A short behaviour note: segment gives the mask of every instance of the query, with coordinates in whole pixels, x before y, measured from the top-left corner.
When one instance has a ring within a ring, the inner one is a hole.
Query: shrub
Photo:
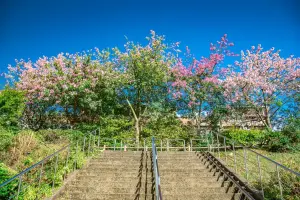
[[[293,151],[300,150],[300,144],[299,146],[300,140],[300,119],[290,119],[290,123],[281,130],[283,131],[269,131],[267,132],[265,140],[267,141],[266,144],[266,148],[270,151],[274,152],[278,152]]]
[[[13,181],[13,182],[1,188],[0,189],[0,199],[9,199],[9,198],[13,193],[17,187],[18,183],[17,181]],[[4,164],[5,163],[0,163],[0,183],[2,183],[10,178],[14,175],[17,173],[11,169]]]
[[[280,173],[280,180],[283,186],[283,195],[284,199],[291,200],[300,200],[300,178],[294,175],[289,172],[281,170]],[[277,172],[271,172],[271,174],[270,179],[264,181],[264,189],[265,199],[270,200],[280,200],[280,188],[278,182],[278,177]]]
[[[18,121],[22,114],[25,106],[23,92],[21,92],[17,90],[9,88],[5,88],[0,94],[0,124],[1,126],[10,127],[17,127],[18,125]]]
[[[13,139],[13,135],[14,136],[12,132],[7,130],[2,127],[0,127],[0,152],[6,151],[9,146],[11,145]]]
[[[107,116],[101,118],[100,131],[101,137],[111,138],[115,138],[119,139],[126,138],[134,137],[134,131],[133,122],[130,118],[123,116]]]
[[[251,130],[233,129],[229,129],[231,130],[226,130],[222,133],[227,137],[232,139],[235,141],[247,146],[253,146],[258,144],[262,144],[262,143],[265,138],[265,131],[261,130]]]
[[[168,138],[173,139],[171,138],[184,139],[188,139],[189,135],[188,136],[189,131],[188,127],[183,126],[180,121],[176,118],[176,116],[169,114],[171,115],[168,115],[162,116],[156,119],[154,118],[149,120],[144,129],[143,128],[142,136],[147,137],[154,136],[159,139]]]

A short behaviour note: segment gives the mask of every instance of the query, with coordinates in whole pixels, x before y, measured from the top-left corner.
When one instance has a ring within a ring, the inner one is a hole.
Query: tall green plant
[[[25,101],[23,92],[7,87],[5,89],[1,91],[0,96],[0,125],[6,127],[17,127],[18,125],[19,118],[20,118],[23,112],[25,105]]]

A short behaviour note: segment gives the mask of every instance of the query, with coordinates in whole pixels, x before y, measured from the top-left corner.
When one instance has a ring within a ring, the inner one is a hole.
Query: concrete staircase
[[[151,151],[146,152],[138,151],[104,151],[99,157],[91,160],[88,166],[77,173],[75,178],[69,181],[57,196],[52,199],[65,200],[142,200],[155,200],[155,187],[151,161],[152,159]],[[204,165],[194,152],[174,152],[158,152],[158,164],[161,180],[161,187],[163,200],[231,200],[238,199],[239,195],[233,192],[233,189],[229,189],[226,193],[226,181],[223,185],[221,180],[217,181],[217,177]]]
[[[90,161],[87,167],[79,171],[75,178],[66,184],[60,193],[53,199],[64,200],[115,200],[121,200],[154,199],[154,188],[152,172],[151,157],[150,152],[145,153],[141,151],[104,151],[99,158],[95,158]]]
[[[215,174],[209,170],[194,152],[158,152],[158,163],[161,180],[161,188],[162,192],[163,200],[225,200],[238,199],[241,195],[233,192],[234,188],[227,187],[229,183],[227,181],[222,186],[222,181],[218,179],[217,175],[213,175]]]

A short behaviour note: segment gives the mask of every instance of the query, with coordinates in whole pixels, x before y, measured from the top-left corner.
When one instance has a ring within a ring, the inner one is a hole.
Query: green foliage
[[[102,137],[109,138],[122,139],[126,138],[130,138],[134,137],[133,121],[128,117],[122,116],[107,116],[105,117],[101,117],[101,122],[100,133]]]
[[[7,150],[7,148],[11,145],[13,138],[14,135],[13,132],[7,130],[0,126],[0,156],[2,152]]]
[[[181,123],[174,114],[170,114],[166,115],[162,115],[156,118],[154,117],[150,118],[149,122],[147,124],[142,130],[142,136],[145,137],[155,136],[158,139],[162,139],[166,138],[173,139],[171,138],[183,139],[187,139],[189,136],[189,130],[188,128],[181,125]]]
[[[281,170],[280,171],[280,180],[283,185],[283,195],[284,199],[291,200],[300,200],[300,177],[298,177],[287,171]],[[270,200],[279,200],[281,199],[280,194],[280,187],[278,183],[278,175],[276,171],[274,172],[270,172],[271,175],[269,180],[265,181],[264,182],[264,187],[265,199]]]
[[[70,142],[72,143],[83,137],[84,133],[82,131],[78,130],[74,130],[70,129],[66,130],[54,129],[48,129],[46,130],[40,130],[37,132],[38,134],[44,142],[51,143],[62,143],[63,140],[65,144],[66,144]]]
[[[24,93],[14,89],[12,89],[8,87],[1,91],[0,96],[0,125],[3,126],[12,128],[13,127],[17,127],[18,125],[18,121],[22,114],[25,106],[24,99]]]
[[[265,131],[261,130],[251,130],[233,129],[229,129],[231,130],[225,130],[223,133],[226,137],[230,138],[237,142],[247,146],[251,146],[255,145],[260,144],[262,143],[265,137]]]
[[[0,188],[0,199],[8,199],[10,195],[12,195],[15,190],[17,187],[17,181],[13,181],[13,182],[4,187]],[[16,172],[12,170],[3,163],[0,163],[0,183],[1,183],[7,180],[12,177],[12,176],[16,174]]]
[[[267,149],[274,152],[279,152],[300,150],[300,144],[299,146],[300,140],[300,119],[291,119],[291,123],[284,127],[282,131],[268,131],[266,137],[267,145]]]

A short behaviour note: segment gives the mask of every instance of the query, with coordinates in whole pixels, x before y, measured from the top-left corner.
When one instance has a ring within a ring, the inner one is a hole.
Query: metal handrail
[[[259,153],[254,150],[247,147],[241,144],[238,145],[240,145],[244,148],[263,158],[267,160],[284,169],[294,174],[295,175],[300,177],[300,173],[293,170],[273,160]],[[229,141],[236,144],[239,142],[234,141],[231,139],[227,138],[227,137],[217,133],[214,133],[223,138],[224,138]]]
[[[0,188],[3,187],[11,182],[16,179],[20,177],[24,174],[31,170],[32,169],[43,163],[49,159],[55,156],[67,148],[70,147],[70,144],[69,144],[65,146],[59,150],[50,155],[46,157],[40,161],[29,167],[18,174],[9,179],[1,184],[0,183]]]
[[[68,153],[65,164],[66,165],[68,164],[68,160],[70,156],[69,153],[70,155],[71,142],[60,149],[56,151],[48,156],[47,156],[38,162],[27,168],[9,179],[4,182],[0,184],[0,188],[2,188],[6,186],[12,182],[13,181],[18,180],[17,190],[13,196],[13,199],[15,196],[18,200],[18,198],[21,192],[22,183],[22,179],[25,174],[41,165],[41,169],[42,169],[46,162],[52,158],[56,157],[55,166],[55,174],[57,170],[57,164],[59,153],[63,152],[64,150],[68,149]],[[96,134],[97,129],[93,131],[91,131],[83,135],[84,139],[84,144],[83,142],[84,147],[82,148],[85,148],[85,140],[87,136],[91,136],[91,135],[95,136]],[[73,164],[77,165],[77,154],[79,146],[78,145],[78,141],[77,139],[76,152],[76,158]],[[42,177],[42,171],[40,171],[39,179],[39,183]],[[89,157],[90,145],[90,141],[89,139],[89,144],[88,155]],[[53,189],[54,184],[54,180],[53,179],[52,188]],[[66,174],[62,175],[65,176],[65,175]]]
[[[152,137],[152,156],[153,168],[155,176],[155,188],[156,196],[156,200],[162,200],[162,196],[160,184],[160,178],[157,159],[158,158],[157,153],[156,145],[155,143],[155,139],[156,138]]]
[[[278,193],[281,199],[284,199],[285,191],[288,191],[284,187],[286,184],[282,178],[281,170],[289,173],[296,178],[300,178],[300,173],[293,170],[259,153],[254,150],[239,143],[231,139],[229,139],[225,136],[215,132],[211,132],[211,139],[207,139],[208,151],[210,152],[227,164],[228,157],[227,152],[228,150],[233,152],[233,161],[232,166],[236,174],[238,173],[238,164],[237,160],[239,155],[239,159],[243,159],[240,164],[244,165],[241,172],[246,173],[242,175],[246,177],[246,179],[249,184],[254,184],[255,189],[259,187],[264,199],[264,184],[263,179],[266,180],[266,176],[263,175],[264,172],[269,174],[274,172],[277,180],[276,181],[278,184]],[[260,158],[264,159],[268,162],[275,166],[275,171],[266,171],[262,166],[262,162]],[[253,183],[250,179],[250,174],[254,174],[252,169],[251,172],[249,166],[257,168],[258,172],[257,171],[258,176]],[[253,163],[253,160],[251,161],[247,154],[251,152],[256,158],[256,163]],[[237,154],[237,148],[236,143],[240,146],[243,151],[242,154],[244,155]],[[220,155],[220,151],[224,149],[225,161]],[[227,143],[229,143],[231,147],[227,147]],[[260,185],[256,185],[256,180],[257,182]],[[208,138],[210,134],[207,134],[207,138]],[[210,145],[210,140],[212,141]]]
[[[239,189],[247,198],[249,200],[255,200],[255,198],[249,193],[249,189],[246,184],[241,181],[238,177],[234,176],[232,176],[231,172],[220,162],[210,153],[208,151],[207,159],[209,160],[217,166],[219,167],[218,169],[230,179]],[[259,199],[258,197],[257,199]]]

